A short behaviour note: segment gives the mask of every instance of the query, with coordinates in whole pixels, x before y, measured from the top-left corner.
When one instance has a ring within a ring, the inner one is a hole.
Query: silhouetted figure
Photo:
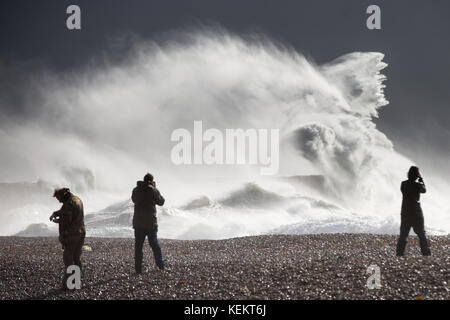
[[[132,196],[132,200],[135,205],[134,207],[133,226],[135,233],[135,273],[142,274],[143,246],[146,237],[148,237],[149,244],[153,251],[156,264],[160,269],[164,269],[164,265],[161,250],[157,239],[158,223],[157,225],[156,209],[155,205],[163,206],[165,200],[156,187],[156,184],[151,174],[147,173],[144,177],[143,181],[137,181],[137,187],[133,188]]]
[[[408,176],[408,180],[401,182],[401,190],[403,197],[401,211],[401,218],[400,235],[398,240],[396,252],[397,252],[397,256],[403,256],[408,235],[411,227],[418,236],[422,254],[427,256],[431,254],[425,234],[424,219],[420,203],[420,194],[426,192],[426,188],[418,167],[413,166],[409,169]]]
[[[72,194],[68,188],[61,188],[54,191],[54,196],[62,205],[61,209],[55,212],[50,216],[50,220],[59,224],[59,240],[63,248],[63,261],[65,266],[65,270],[63,280],[63,288],[67,289],[66,281],[68,276],[66,273],[67,268],[71,265],[77,265],[82,269],[81,261],[82,247],[84,243],[85,236],[84,213],[83,204],[80,198]]]

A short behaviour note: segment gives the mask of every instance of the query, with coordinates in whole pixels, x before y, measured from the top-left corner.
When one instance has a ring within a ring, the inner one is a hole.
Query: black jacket
[[[133,189],[132,196],[132,200],[135,205],[134,207],[133,226],[134,229],[138,228],[145,229],[153,229],[157,227],[156,209],[155,205],[163,206],[165,200],[157,189],[150,184],[143,181],[138,181],[137,186]]]
[[[426,192],[426,188],[423,180],[417,182],[409,180],[406,180],[401,183],[401,191],[403,195],[401,214],[405,216],[413,216],[422,214],[422,211],[420,203],[420,194]]]

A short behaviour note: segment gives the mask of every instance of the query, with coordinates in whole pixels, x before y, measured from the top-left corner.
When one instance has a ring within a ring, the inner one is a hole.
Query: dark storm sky
[[[19,115],[24,111],[20,106],[20,95],[15,88],[20,87],[21,75],[40,67],[64,71],[74,70],[86,64],[92,57],[101,55],[114,39],[120,36],[133,34],[145,39],[159,35],[163,32],[205,24],[215,24],[235,33],[259,32],[294,47],[317,62],[327,62],[343,54],[355,51],[380,51],[386,55],[385,60],[390,66],[383,72],[388,76],[386,95],[391,104],[382,109],[377,125],[394,143],[399,150],[420,163],[428,164],[445,163],[450,155],[450,49],[450,0],[421,1],[413,0],[380,1],[348,0],[269,1],[259,0],[161,0],[155,1],[133,0],[88,0],[84,1],[42,0],[36,1],[2,0],[0,14],[0,92],[7,103],[0,106],[2,113]],[[67,7],[70,3],[80,5],[82,12],[82,31],[68,31],[65,26]],[[382,30],[369,31],[366,27],[366,7],[371,4],[380,5],[382,12]],[[430,154],[437,155],[430,161]]]

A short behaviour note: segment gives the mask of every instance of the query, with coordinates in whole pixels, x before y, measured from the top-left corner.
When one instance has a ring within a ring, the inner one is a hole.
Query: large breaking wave
[[[39,181],[40,190],[47,190],[48,197],[42,196],[22,206],[20,200],[0,213],[2,234],[12,234],[32,223],[46,223],[31,228],[35,234],[53,232],[46,222],[48,216],[59,204],[48,201],[53,185],[67,185],[83,197],[87,212],[88,236],[132,236],[130,224],[132,207],[128,199],[136,180],[149,170],[156,176],[158,186],[167,199],[166,206],[159,211],[161,237],[185,239],[220,238],[267,233],[366,232],[379,233],[396,233],[398,228],[400,200],[399,185],[412,161],[396,152],[392,143],[374,124],[379,108],[387,104],[383,91],[383,54],[374,52],[352,52],[325,65],[316,65],[294,50],[261,38],[246,39],[221,31],[190,32],[164,43],[149,42],[137,44],[126,61],[118,65],[103,63],[101,67],[87,68],[75,75],[44,73],[30,78],[30,84],[24,91],[33,107],[20,122],[6,122],[0,131],[2,151],[0,178],[4,181]],[[194,120],[202,120],[205,127],[214,128],[280,128],[280,175],[262,179],[257,168],[250,166],[175,166],[170,161],[171,133],[176,128],[192,129]],[[437,234],[449,232],[448,206],[443,206],[439,191],[435,190],[425,201],[424,208],[428,229]],[[0,187],[7,191],[18,184],[5,184]]]

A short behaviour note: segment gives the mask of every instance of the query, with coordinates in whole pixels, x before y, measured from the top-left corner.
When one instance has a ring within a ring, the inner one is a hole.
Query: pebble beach
[[[152,253],[147,243],[144,248],[144,272],[140,275],[134,274],[134,239],[124,238],[86,238],[82,259],[83,267],[80,290],[61,291],[61,281],[63,272],[62,249],[56,237],[0,237],[0,300],[28,299],[38,300],[95,299],[119,299],[123,300],[146,299],[168,300],[177,299],[197,300],[212,299],[260,299],[264,300],[355,299],[371,300],[376,299],[429,299],[450,300],[450,236],[430,236],[431,257],[421,257],[417,237],[409,236],[405,257],[395,257],[396,236],[360,234],[319,234],[315,235],[269,235],[245,237],[222,240],[179,240],[159,239],[167,269],[161,271],[155,266]],[[381,288],[369,289],[367,283],[371,274],[367,272],[370,265],[379,266]]]

